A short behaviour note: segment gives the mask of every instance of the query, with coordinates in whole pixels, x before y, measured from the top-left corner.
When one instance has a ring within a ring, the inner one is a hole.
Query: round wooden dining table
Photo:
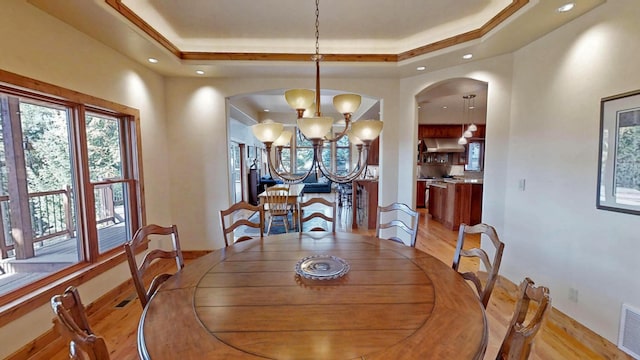
[[[389,240],[350,233],[311,232],[282,234],[246,241],[212,252],[193,261],[165,282],[144,309],[138,328],[138,350],[142,359],[421,359],[482,359],[487,343],[488,330],[484,309],[476,294],[457,272],[431,255]],[[309,279],[296,273],[296,264],[302,259],[313,255],[330,255],[344,260],[349,266],[349,272],[337,279]]]

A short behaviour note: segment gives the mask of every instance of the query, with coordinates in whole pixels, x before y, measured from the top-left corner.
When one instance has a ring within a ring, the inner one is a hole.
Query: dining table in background
[[[350,233],[311,232],[281,234],[247,241],[214,251],[195,260],[164,283],[143,311],[138,330],[138,348],[141,359],[385,359],[482,359],[487,344],[488,334],[485,312],[476,294],[457,272],[431,255],[398,243],[369,236]],[[299,260],[312,255],[332,255],[345,260],[351,268],[345,275],[333,280],[311,280],[296,274],[295,267]]]
[[[287,204],[291,205],[292,213],[292,218],[294,222],[294,225],[297,224],[297,215],[298,203],[301,202],[304,194],[304,190],[305,184],[277,184],[273,186],[282,187],[288,187]],[[259,204],[267,204],[267,194],[266,190],[258,194]],[[269,208],[266,206],[265,210]]]

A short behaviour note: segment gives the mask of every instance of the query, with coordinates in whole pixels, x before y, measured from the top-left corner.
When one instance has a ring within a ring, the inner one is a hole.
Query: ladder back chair
[[[289,193],[289,188],[285,186],[274,186],[266,189],[266,201],[269,217],[269,222],[267,228],[267,236],[270,233],[273,220],[279,218],[281,219],[286,232],[288,232],[289,226],[288,216],[291,208],[290,204],[288,203]]]
[[[75,287],[70,286],[60,295],[56,295],[52,297],[50,302],[53,311],[56,316],[53,320],[55,330],[66,340],[69,341],[69,358],[83,360],[109,360],[110,358],[105,340],[101,337],[93,333],[89,324],[79,293]]]
[[[180,246],[177,226],[163,227],[159,225],[152,224],[144,226],[137,230],[132,239],[127,242],[124,246],[136,291],[143,309],[162,283],[174,274],[163,273],[154,276],[147,290],[145,287],[145,278],[151,277],[148,273],[151,263],[157,259],[175,259],[178,271],[184,267],[184,261]],[[138,249],[147,243],[146,239],[150,235],[156,235],[171,236],[173,248],[171,251],[159,249],[154,249],[146,253],[139,265],[135,256]]]
[[[326,229],[321,226],[314,226],[308,231],[328,231],[335,232],[336,224],[336,206],[335,202],[332,202],[323,198],[318,197],[316,198],[312,198],[299,204],[299,209],[298,213],[299,217],[299,227],[301,232],[302,232],[304,224],[315,218],[320,218],[327,222],[327,225],[331,224],[329,228]],[[330,216],[325,213],[325,208],[329,208],[331,212]],[[305,216],[305,210],[309,215]]]
[[[242,201],[234,204],[226,210],[220,210],[220,216],[221,226],[226,247],[233,243],[245,241],[253,238],[253,236],[247,235],[241,235],[236,239],[234,235],[234,231],[239,228],[254,228],[259,229],[259,235],[261,239],[264,235],[264,224],[265,222],[264,205],[252,205],[246,202]],[[260,216],[257,222],[249,219],[256,213]]]
[[[496,358],[498,360],[524,360],[528,359],[536,335],[542,325],[545,316],[551,307],[551,302],[548,288],[541,286],[536,287],[533,281],[527,276],[520,285],[519,290],[519,296],[510,325]],[[529,316],[530,319],[527,324],[524,323],[529,313],[534,314]],[[530,306],[533,301],[537,306]]]
[[[487,224],[482,223],[472,226],[460,224],[458,239],[453,261],[452,268],[460,273],[464,279],[471,281],[475,286],[482,304],[486,308],[497,278],[502,256],[504,249],[504,243],[500,241],[495,228]],[[485,251],[480,248],[464,249],[465,237],[468,234],[484,234],[490,239],[494,248],[494,254],[493,261],[490,261],[489,257]],[[461,257],[474,258],[479,258],[486,269],[488,276],[484,288],[477,273],[471,272],[461,272],[460,267]]]
[[[378,206],[377,211],[376,237],[380,238],[382,232],[386,229],[394,229],[401,230],[409,236],[409,244],[411,247],[415,247],[419,220],[419,213],[403,203],[393,203],[386,206]],[[405,244],[407,243],[397,236],[393,236],[388,238],[390,240]],[[396,215],[393,219],[388,222],[383,222],[382,217]],[[402,220],[402,217],[408,218],[409,224],[408,224]]]

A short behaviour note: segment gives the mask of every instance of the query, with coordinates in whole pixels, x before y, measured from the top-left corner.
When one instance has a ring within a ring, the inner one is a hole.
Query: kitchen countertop
[[[460,183],[482,184],[483,184],[483,179],[444,179],[444,182],[447,183],[451,183],[455,184]]]
[[[429,182],[429,185],[433,186],[434,185],[438,186],[439,185],[442,187],[446,186],[447,183],[456,184],[461,183],[479,184],[483,184],[483,179],[464,179],[448,178],[442,179],[422,178],[417,178],[417,181],[420,181]]]

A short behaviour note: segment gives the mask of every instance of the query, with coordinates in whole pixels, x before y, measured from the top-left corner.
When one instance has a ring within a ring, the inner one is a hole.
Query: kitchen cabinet
[[[465,130],[469,125],[457,124],[441,124],[437,125],[419,125],[418,132],[418,139],[429,138],[459,138],[462,134],[463,126]],[[476,124],[477,130],[473,134],[473,138],[484,138],[486,128],[485,124]]]
[[[427,182],[418,180],[416,188],[417,188],[416,205],[417,208],[424,208],[428,206],[429,205],[424,202],[426,202],[426,198],[425,193],[427,186]]]
[[[429,208],[429,212],[433,219],[441,223],[447,228],[451,230],[457,230],[462,223],[473,225],[481,222],[482,200],[482,195],[483,187],[482,183],[447,182],[442,185],[430,185]]]
[[[458,230],[461,223],[474,225],[480,222],[482,203],[482,184],[458,183],[447,183],[447,194],[445,203],[444,220],[443,225],[450,230]]]
[[[442,223],[444,222],[445,206],[445,202],[447,198],[447,189],[446,185],[439,185],[431,184],[429,190],[429,213],[434,220]]]

